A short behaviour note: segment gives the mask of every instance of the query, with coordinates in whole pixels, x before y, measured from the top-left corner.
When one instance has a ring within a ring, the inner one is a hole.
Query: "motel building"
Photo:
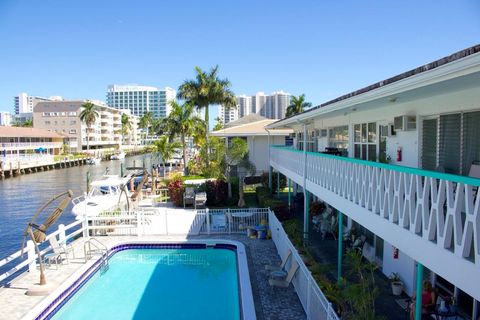
[[[53,156],[61,153],[64,140],[65,137],[55,132],[34,128],[16,127],[0,126],[0,160],[5,170],[11,165],[16,167],[19,162],[29,166],[41,162],[53,162]]]
[[[273,170],[287,177],[297,191],[304,193],[304,234],[307,238],[311,220],[307,211],[312,201],[322,201],[336,212],[338,224],[338,247],[342,246],[342,235],[354,226],[362,231],[367,240],[362,253],[369,260],[376,263],[387,277],[396,271],[404,284],[404,291],[410,296],[415,292],[421,292],[422,279],[429,279],[440,295],[453,296],[464,318],[477,320],[480,314],[480,44],[332,100],[299,114],[267,125],[267,129],[290,129],[295,132],[293,147],[269,145],[270,181],[277,178]],[[338,272],[341,277],[341,253]]]

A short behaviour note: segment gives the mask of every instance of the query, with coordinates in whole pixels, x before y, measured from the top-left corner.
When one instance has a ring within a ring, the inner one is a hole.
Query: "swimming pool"
[[[102,273],[99,261],[90,267],[93,271],[88,270],[46,308],[36,319],[210,319],[250,319],[254,313],[250,284],[244,283],[246,262],[244,248],[230,243],[188,243],[164,244],[140,243],[115,246],[111,250],[108,269]]]

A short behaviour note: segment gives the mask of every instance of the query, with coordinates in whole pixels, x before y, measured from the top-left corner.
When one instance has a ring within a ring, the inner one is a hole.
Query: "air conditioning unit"
[[[379,126],[379,132],[381,137],[387,137],[396,135],[395,129],[393,124],[389,124],[387,125]]]
[[[394,130],[408,131],[412,130],[416,130],[416,116],[409,116],[405,115],[403,116],[399,116],[394,118]]]

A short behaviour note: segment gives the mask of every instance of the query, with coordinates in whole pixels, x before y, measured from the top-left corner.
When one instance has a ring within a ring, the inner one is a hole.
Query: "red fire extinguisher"
[[[399,146],[397,149],[397,155],[396,160],[397,162],[401,162],[402,160],[402,148]]]
[[[394,247],[393,248],[393,259],[398,259],[399,257],[399,252],[398,248]]]

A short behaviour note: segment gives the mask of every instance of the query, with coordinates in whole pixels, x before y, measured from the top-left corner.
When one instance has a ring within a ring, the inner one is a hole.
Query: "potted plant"
[[[392,290],[393,295],[400,296],[403,290],[403,283],[398,273],[395,272],[391,274],[389,278],[390,278]]]

